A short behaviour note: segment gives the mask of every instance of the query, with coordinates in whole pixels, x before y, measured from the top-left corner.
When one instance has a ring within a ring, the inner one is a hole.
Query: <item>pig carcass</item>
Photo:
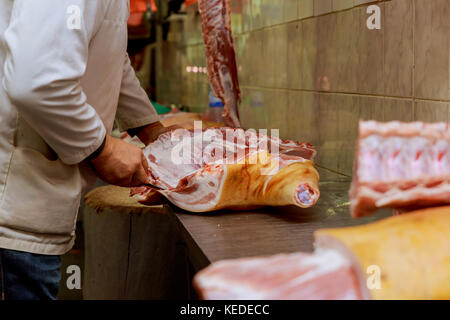
[[[354,217],[359,217],[370,214],[380,208],[386,207],[404,210],[446,204],[450,204],[450,131],[448,123],[439,123],[429,124],[421,122],[404,123],[398,122],[383,123],[372,121],[361,121],[359,127],[359,135],[357,144],[352,184],[350,190],[351,212]]]
[[[193,212],[207,212],[225,208],[234,209],[245,209],[263,206],[273,206],[296,205],[304,208],[313,206],[321,195],[318,188],[319,176],[312,160],[317,152],[310,144],[281,139],[241,129],[221,128],[209,128],[204,130],[177,130],[163,134],[157,140],[146,147],[144,153],[150,166],[149,175],[151,186],[144,186],[132,189],[132,195],[136,195],[140,203],[151,204],[158,192],[178,207]]]

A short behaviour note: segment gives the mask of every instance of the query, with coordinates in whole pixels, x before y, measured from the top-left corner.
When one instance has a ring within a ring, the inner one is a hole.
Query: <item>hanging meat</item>
[[[446,204],[450,204],[450,129],[447,123],[426,124],[421,122],[405,123],[397,122],[381,123],[373,121],[360,122],[353,179],[350,192],[351,212],[354,217],[360,217],[374,212],[379,208],[388,207],[402,210]]]
[[[241,299],[331,299],[335,300],[354,299],[450,299],[450,211],[450,207],[442,207],[413,212],[407,215],[395,216],[367,225],[352,227],[319,230],[315,234],[316,252],[312,254],[297,253],[270,257],[250,258],[217,262],[198,273],[194,279],[194,286],[201,298],[230,300]]]
[[[224,102],[224,118],[226,126],[235,127],[240,127],[238,111],[238,105],[240,102],[240,93],[236,60],[231,29],[231,17],[230,0],[199,0],[199,9],[202,20],[203,39],[205,47],[208,74],[213,93]]]
[[[304,208],[313,206],[319,198],[318,180],[319,176],[312,161],[316,153],[315,149],[309,144],[280,139],[241,129],[221,128],[211,128],[203,130],[178,130],[166,133],[145,148],[144,152],[149,164],[151,186],[132,188],[132,195],[136,195],[141,203],[152,204],[157,194],[162,195],[179,207],[192,212],[206,212],[225,208],[234,209],[245,209],[263,206],[297,205]]]

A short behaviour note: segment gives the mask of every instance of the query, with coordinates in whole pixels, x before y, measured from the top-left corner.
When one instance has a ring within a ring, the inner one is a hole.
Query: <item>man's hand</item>
[[[147,173],[149,166],[141,149],[120,139],[113,138],[108,135],[107,134],[105,147],[98,157],[90,161],[92,162],[101,179],[110,184],[128,187],[137,186],[149,183]]]
[[[139,139],[146,145],[147,145],[156,140],[159,136],[160,135],[166,132],[178,129],[182,129],[182,127],[175,125],[166,127],[160,122],[156,122],[151,124],[150,124],[141,130],[138,134]]]

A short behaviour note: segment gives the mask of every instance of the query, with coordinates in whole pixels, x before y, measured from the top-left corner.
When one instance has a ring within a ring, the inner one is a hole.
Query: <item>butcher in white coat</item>
[[[147,182],[147,164],[140,149],[110,136],[115,116],[122,129],[136,133],[146,143],[157,133],[164,130],[154,109],[136,77],[126,53],[127,43],[127,21],[129,14],[129,0],[0,0],[0,277],[1,299],[52,299],[56,297],[60,278],[60,255],[70,250],[74,243],[76,218],[82,194],[94,183],[96,175],[110,183],[125,186],[136,186]]]

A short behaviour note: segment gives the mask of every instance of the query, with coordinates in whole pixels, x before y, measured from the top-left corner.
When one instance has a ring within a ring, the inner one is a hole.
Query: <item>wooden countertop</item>
[[[186,243],[191,262],[197,271],[214,262],[225,259],[231,259],[244,257],[270,255],[281,253],[301,252],[311,252],[313,248],[313,232],[318,229],[365,224],[382,218],[391,215],[391,211],[381,211],[372,216],[355,220],[350,216],[348,199],[349,181],[327,181],[320,183],[321,196],[317,204],[312,208],[304,209],[293,206],[272,208],[265,208],[257,210],[236,212],[224,211],[215,213],[199,214],[189,213],[173,206],[169,206],[170,215],[178,225],[182,238]]]

